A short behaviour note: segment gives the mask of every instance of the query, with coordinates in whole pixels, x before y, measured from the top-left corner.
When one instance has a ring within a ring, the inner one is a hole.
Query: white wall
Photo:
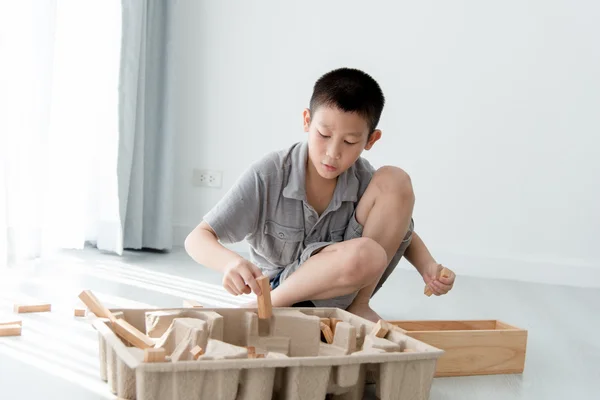
[[[312,2],[250,1],[177,1],[174,8],[176,54],[173,60],[178,78],[178,152],[175,233],[180,242],[250,163],[267,152],[304,139],[301,122],[301,110],[307,106],[313,83],[324,72],[342,66],[358,67],[373,75],[380,83],[388,100],[380,125],[385,135],[372,151],[363,154],[376,166],[391,164],[401,166],[412,175],[417,197],[415,213],[416,228],[439,261],[460,273],[585,285],[600,285],[600,51],[600,3],[589,1],[552,0],[487,2],[476,1],[342,1]],[[223,170],[223,189],[192,188],[190,180],[193,167]]]

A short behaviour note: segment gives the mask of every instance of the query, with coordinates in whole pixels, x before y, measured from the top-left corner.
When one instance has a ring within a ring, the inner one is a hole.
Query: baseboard
[[[546,284],[596,288],[600,288],[600,264],[592,265],[579,262],[571,262],[528,260],[520,258],[496,257],[477,255],[468,255],[433,251],[436,260],[461,275],[493,279],[503,279]],[[193,227],[181,226],[174,226],[174,245],[182,247],[186,237]],[[244,256],[248,256],[248,245],[244,242],[226,245],[226,247]],[[398,268],[413,270],[415,269],[403,259]]]
[[[600,288],[600,265],[594,265],[572,262],[553,262],[502,257],[493,257],[477,255],[469,255],[439,252],[435,252],[436,260],[461,275],[493,279],[502,279],[546,284],[596,288]],[[400,267],[408,269],[414,269],[404,259]]]

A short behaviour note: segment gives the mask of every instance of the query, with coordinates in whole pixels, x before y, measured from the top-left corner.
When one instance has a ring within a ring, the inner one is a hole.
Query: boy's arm
[[[430,287],[432,292],[437,295],[445,294],[452,289],[456,275],[452,271],[449,277],[437,277],[443,267],[432,256],[422,239],[418,236],[416,232],[413,232],[411,242],[404,255],[407,260],[414,266],[421,275],[425,283]]]
[[[188,254],[198,263],[224,274],[223,287],[235,296],[244,293],[248,294],[251,290],[260,295],[260,288],[254,278],[260,277],[262,273],[258,267],[236,253],[224,247],[221,243],[234,243],[242,241],[246,237],[253,234],[258,228],[264,191],[264,184],[256,169],[252,166],[243,173],[218,203],[204,216],[203,220],[188,236],[185,241],[185,248]]]
[[[413,231],[410,246],[405,250],[404,256],[417,270],[422,276],[426,273],[430,265],[437,264],[436,261],[430,253],[428,249],[425,244],[415,231],[414,233]]]
[[[233,251],[226,248],[219,242],[216,234],[212,228],[203,220],[187,237],[185,241],[185,248],[190,257],[198,263],[222,273],[226,271],[227,265],[242,257]]]
[[[187,236],[185,243],[185,248],[190,257],[200,264],[220,272],[224,275],[223,281],[223,285],[231,294],[238,295],[243,293],[249,294],[251,289],[257,295],[261,295],[261,289],[255,279],[262,275],[260,269],[244,258],[223,246],[218,240],[217,235],[207,222],[203,221]]]

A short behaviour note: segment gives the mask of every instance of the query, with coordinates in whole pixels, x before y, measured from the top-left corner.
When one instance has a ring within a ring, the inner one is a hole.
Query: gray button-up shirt
[[[295,262],[305,247],[317,242],[341,242],[349,222],[352,217],[359,200],[365,191],[375,170],[367,160],[360,158],[346,171],[339,176],[332,200],[320,217],[307,200],[305,186],[308,144],[304,142],[295,144],[288,149],[268,154],[248,168],[221,200],[204,216],[204,220],[211,226],[222,243],[235,243],[245,239],[250,245],[251,260],[270,278],[274,277],[278,271]]]

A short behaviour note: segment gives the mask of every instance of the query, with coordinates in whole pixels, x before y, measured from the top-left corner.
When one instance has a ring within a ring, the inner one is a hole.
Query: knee
[[[406,172],[400,168],[392,166],[383,166],[377,170],[373,176],[371,183],[377,186],[378,189],[383,193],[390,193],[401,196],[405,199],[414,202],[414,193],[411,179],[407,172]]]
[[[384,248],[378,243],[372,239],[365,237],[360,237],[349,242],[350,246],[344,257],[344,272],[341,278],[344,284],[350,286],[362,286],[370,283],[381,275],[387,266],[387,254]]]

